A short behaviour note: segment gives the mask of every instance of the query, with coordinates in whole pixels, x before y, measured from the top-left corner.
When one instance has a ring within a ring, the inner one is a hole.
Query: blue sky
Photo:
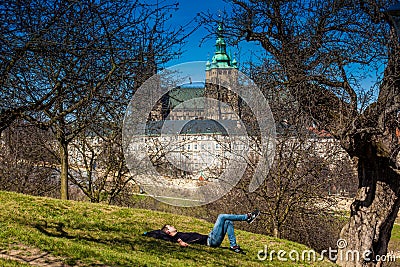
[[[229,12],[230,8],[230,4],[222,0],[169,0],[165,0],[164,4],[179,3],[179,10],[172,13],[172,17],[169,22],[172,27],[178,28],[190,22],[199,13],[208,11],[217,15],[219,12],[224,11]],[[170,67],[179,64],[196,61],[206,61],[212,58],[215,48],[215,37],[209,38],[201,43],[202,39],[206,36],[210,34],[204,27],[201,27],[191,35],[187,40],[187,42],[183,48],[183,54],[179,57],[167,63],[164,67]],[[264,54],[263,48],[254,43],[241,42],[237,47],[228,46],[228,51],[231,50],[232,55],[236,55],[239,65],[244,65],[251,60],[257,60],[257,56]],[[372,75],[372,77],[368,77],[360,81],[363,88],[368,88],[376,82],[376,75]],[[204,75],[204,69],[202,68],[197,71],[203,75]],[[186,65],[189,66],[201,66],[201,64],[195,64],[193,65]],[[355,67],[353,68],[355,72],[360,71]],[[157,0],[149,0],[156,4]],[[161,4],[163,0],[158,0]]]
[[[221,0],[205,0],[201,1],[185,0],[179,0],[179,10],[173,14],[172,18],[170,22],[173,26],[178,27],[187,23],[193,19],[199,13],[208,11],[218,13],[219,10],[223,10],[228,7],[227,3]],[[200,45],[202,39],[209,33],[204,27],[201,27],[197,30],[188,38],[187,43],[184,47],[184,52],[181,57],[175,60],[167,65],[172,65],[182,63],[189,61],[206,61],[209,53],[210,57],[214,51],[214,39],[209,39],[204,42]]]
[[[183,49],[183,54],[178,58],[173,60],[166,65],[166,67],[192,61],[207,61],[207,59],[211,59],[214,53],[215,37],[209,38],[202,43],[202,39],[210,33],[203,27],[201,27],[191,35],[187,40],[187,42]],[[208,11],[217,15],[222,11],[229,11],[230,8],[228,4],[222,0],[205,0],[201,1],[185,0],[178,0],[179,4],[179,10],[173,13],[170,22],[172,26],[177,28],[188,23],[199,13]],[[250,59],[252,52],[261,52],[261,48],[254,44],[241,43],[239,47],[228,47],[228,51],[231,50],[232,55],[237,54],[236,58],[240,63]],[[173,0],[169,0],[165,3],[174,2]]]

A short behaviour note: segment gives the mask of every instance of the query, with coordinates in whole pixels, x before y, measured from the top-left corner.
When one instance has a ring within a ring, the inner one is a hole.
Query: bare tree
[[[93,3],[41,2],[16,2],[10,1],[2,5],[3,11],[9,15],[3,31],[10,34],[8,40],[14,50],[4,52],[5,69],[2,78],[3,93],[7,101],[2,109],[2,115],[7,118],[3,124],[5,128],[13,118],[20,117],[37,124],[42,128],[53,127],[59,146],[61,177],[61,198],[68,199],[67,181],[68,163],[68,144],[73,136],[82,129],[82,125],[69,126],[75,122],[74,112],[83,105],[88,103],[95,93],[99,92],[103,85],[116,70],[116,65],[109,47],[109,29],[105,24],[103,18],[107,13],[100,15],[101,7]]]
[[[320,130],[326,130],[339,141],[342,146],[358,165],[359,190],[351,208],[350,221],[342,231],[341,237],[347,240],[347,249],[357,251],[361,254],[368,250],[372,253],[362,256],[358,261],[348,261],[339,258],[338,263],[343,266],[361,266],[365,260],[371,266],[383,264],[375,261],[376,256],[386,254],[392,227],[400,206],[400,181],[398,164],[396,160],[399,150],[399,136],[395,134],[399,126],[398,119],[399,103],[399,43],[392,27],[390,32],[388,26],[391,22],[388,16],[381,12],[394,2],[388,1],[250,1],[232,0],[233,11],[226,24],[227,32],[232,34],[236,41],[246,40],[259,43],[265,51],[265,66],[274,69],[269,80],[270,89],[284,87],[295,97],[303,111],[310,117]],[[364,82],[369,72],[376,72],[378,85],[370,87]],[[379,68],[384,61],[386,66],[383,77],[379,77]]]
[[[166,28],[165,21],[169,18],[168,14],[177,8],[176,4],[155,5],[128,1],[97,2],[31,1],[7,1],[0,5],[2,24],[1,49],[1,97],[7,101],[2,102],[0,118],[0,129],[5,129],[15,118],[21,118],[35,124],[43,129],[51,128],[59,144],[59,165],[61,181],[61,198],[68,199],[68,146],[89,124],[96,120],[96,116],[101,110],[114,108],[120,111],[121,107],[107,107],[107,95],[117,96],[119,88],[112,87],[121,85],[118,81],[125,80],[125,87],[129,82],[131,91],[156,71],[158,63],[165,63],[178,53],[186,33],[180,29]]]
[[[134,27],[125,41],[125,47],[131,46],[129,51],[124,51],[130,55],[124,55],[126,61],[115,74],[102,95],[98,95],[93,99],[92,103],[79,111],[79,118],[85,120],[86,129],[72,140],[73,150],[79,154],[81,166],[77,166],[69,175],[73,184],[77,185],[91,201],[96,202],[104,200],[114,203],[121,192],[125,192],[132,187],[133,179],[136,169],[129,173],[126,166],[121,143],[122,126],[126,108],[134,93],[145,81],[155,74],[162,65],[181,53],[181,46],[187,35],[191,33],[180,29],[171,28],[167,26],[168,21],[172,12],[177,9],[178,4],[170,4],[163,3],[149,6],[140,12],[141,22]]]
[[[111,128],[107,134],[103,134],[92,132],[88,132],[88,129],[77,136],[71,144],[71,164],[69,172],[69,177],[72,183],[78,186],[82,191],[91,201],[96,203],[105,201],[109,203],[132,181],[132,177],[129,175],[129,171],[125,165],[121,142],[120,130],[118,128],[113,132]]]

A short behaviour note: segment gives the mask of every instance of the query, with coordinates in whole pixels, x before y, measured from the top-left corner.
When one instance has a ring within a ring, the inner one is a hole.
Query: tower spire
[[[237,64],[233,64],[230,54],[229,56],[226,49],[226,43],[224,39],[224,34],[223,23],[222,18],[218,23],[216,34],[217,36],[215,46],[215,50],[213,58],[212,56],[212,60],[211,64],[207,63],[206,70],[208,70],[216,68],[237,68]]]

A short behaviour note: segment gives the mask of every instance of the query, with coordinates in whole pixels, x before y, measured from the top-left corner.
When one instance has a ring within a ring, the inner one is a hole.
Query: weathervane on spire
[[[218,15],[220,19],[219,18],[217,29],[217,37],[222,38],[223,38],[223,21],[221,16],[220,14]]]
[[[225,13],[225,12],[220,9],[218,11],[218,32],[221,32],[222,34],[223,24],[222,14]]]
[[[220,8],[218,11],[218,16],[220,20],[222,16],[223,12],[224,13]]]

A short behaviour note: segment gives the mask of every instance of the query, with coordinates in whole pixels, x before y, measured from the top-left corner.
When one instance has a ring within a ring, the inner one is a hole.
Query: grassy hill
[[[35,197],[0,191],[0,266],[29,266],[28,262],[40,266],[62,266],[66,264],[70,266],[286,266],[337,266],[329,262],[278,261],[276,255],[273,260],[260,261],[257,256],[258,250],[263,250],[266,244],[269,251],[274,250],[297,251],[310,250],[305,246],[292,242],[237,230],[237,236],[238,242],[247,253],[246,255],[236,254],[227,249],[229,245],[226,239],[222,248],[212,248],[205,246],[195,245],[185,248],[181,247],[177,244],[142,236],[144,231],[160,228],[164,223],[171,223],[182,231],[195,231],[206,234],[210,231],[212,224],[198,219],[166,213],[137,209],[131,209],[105,205]]]

